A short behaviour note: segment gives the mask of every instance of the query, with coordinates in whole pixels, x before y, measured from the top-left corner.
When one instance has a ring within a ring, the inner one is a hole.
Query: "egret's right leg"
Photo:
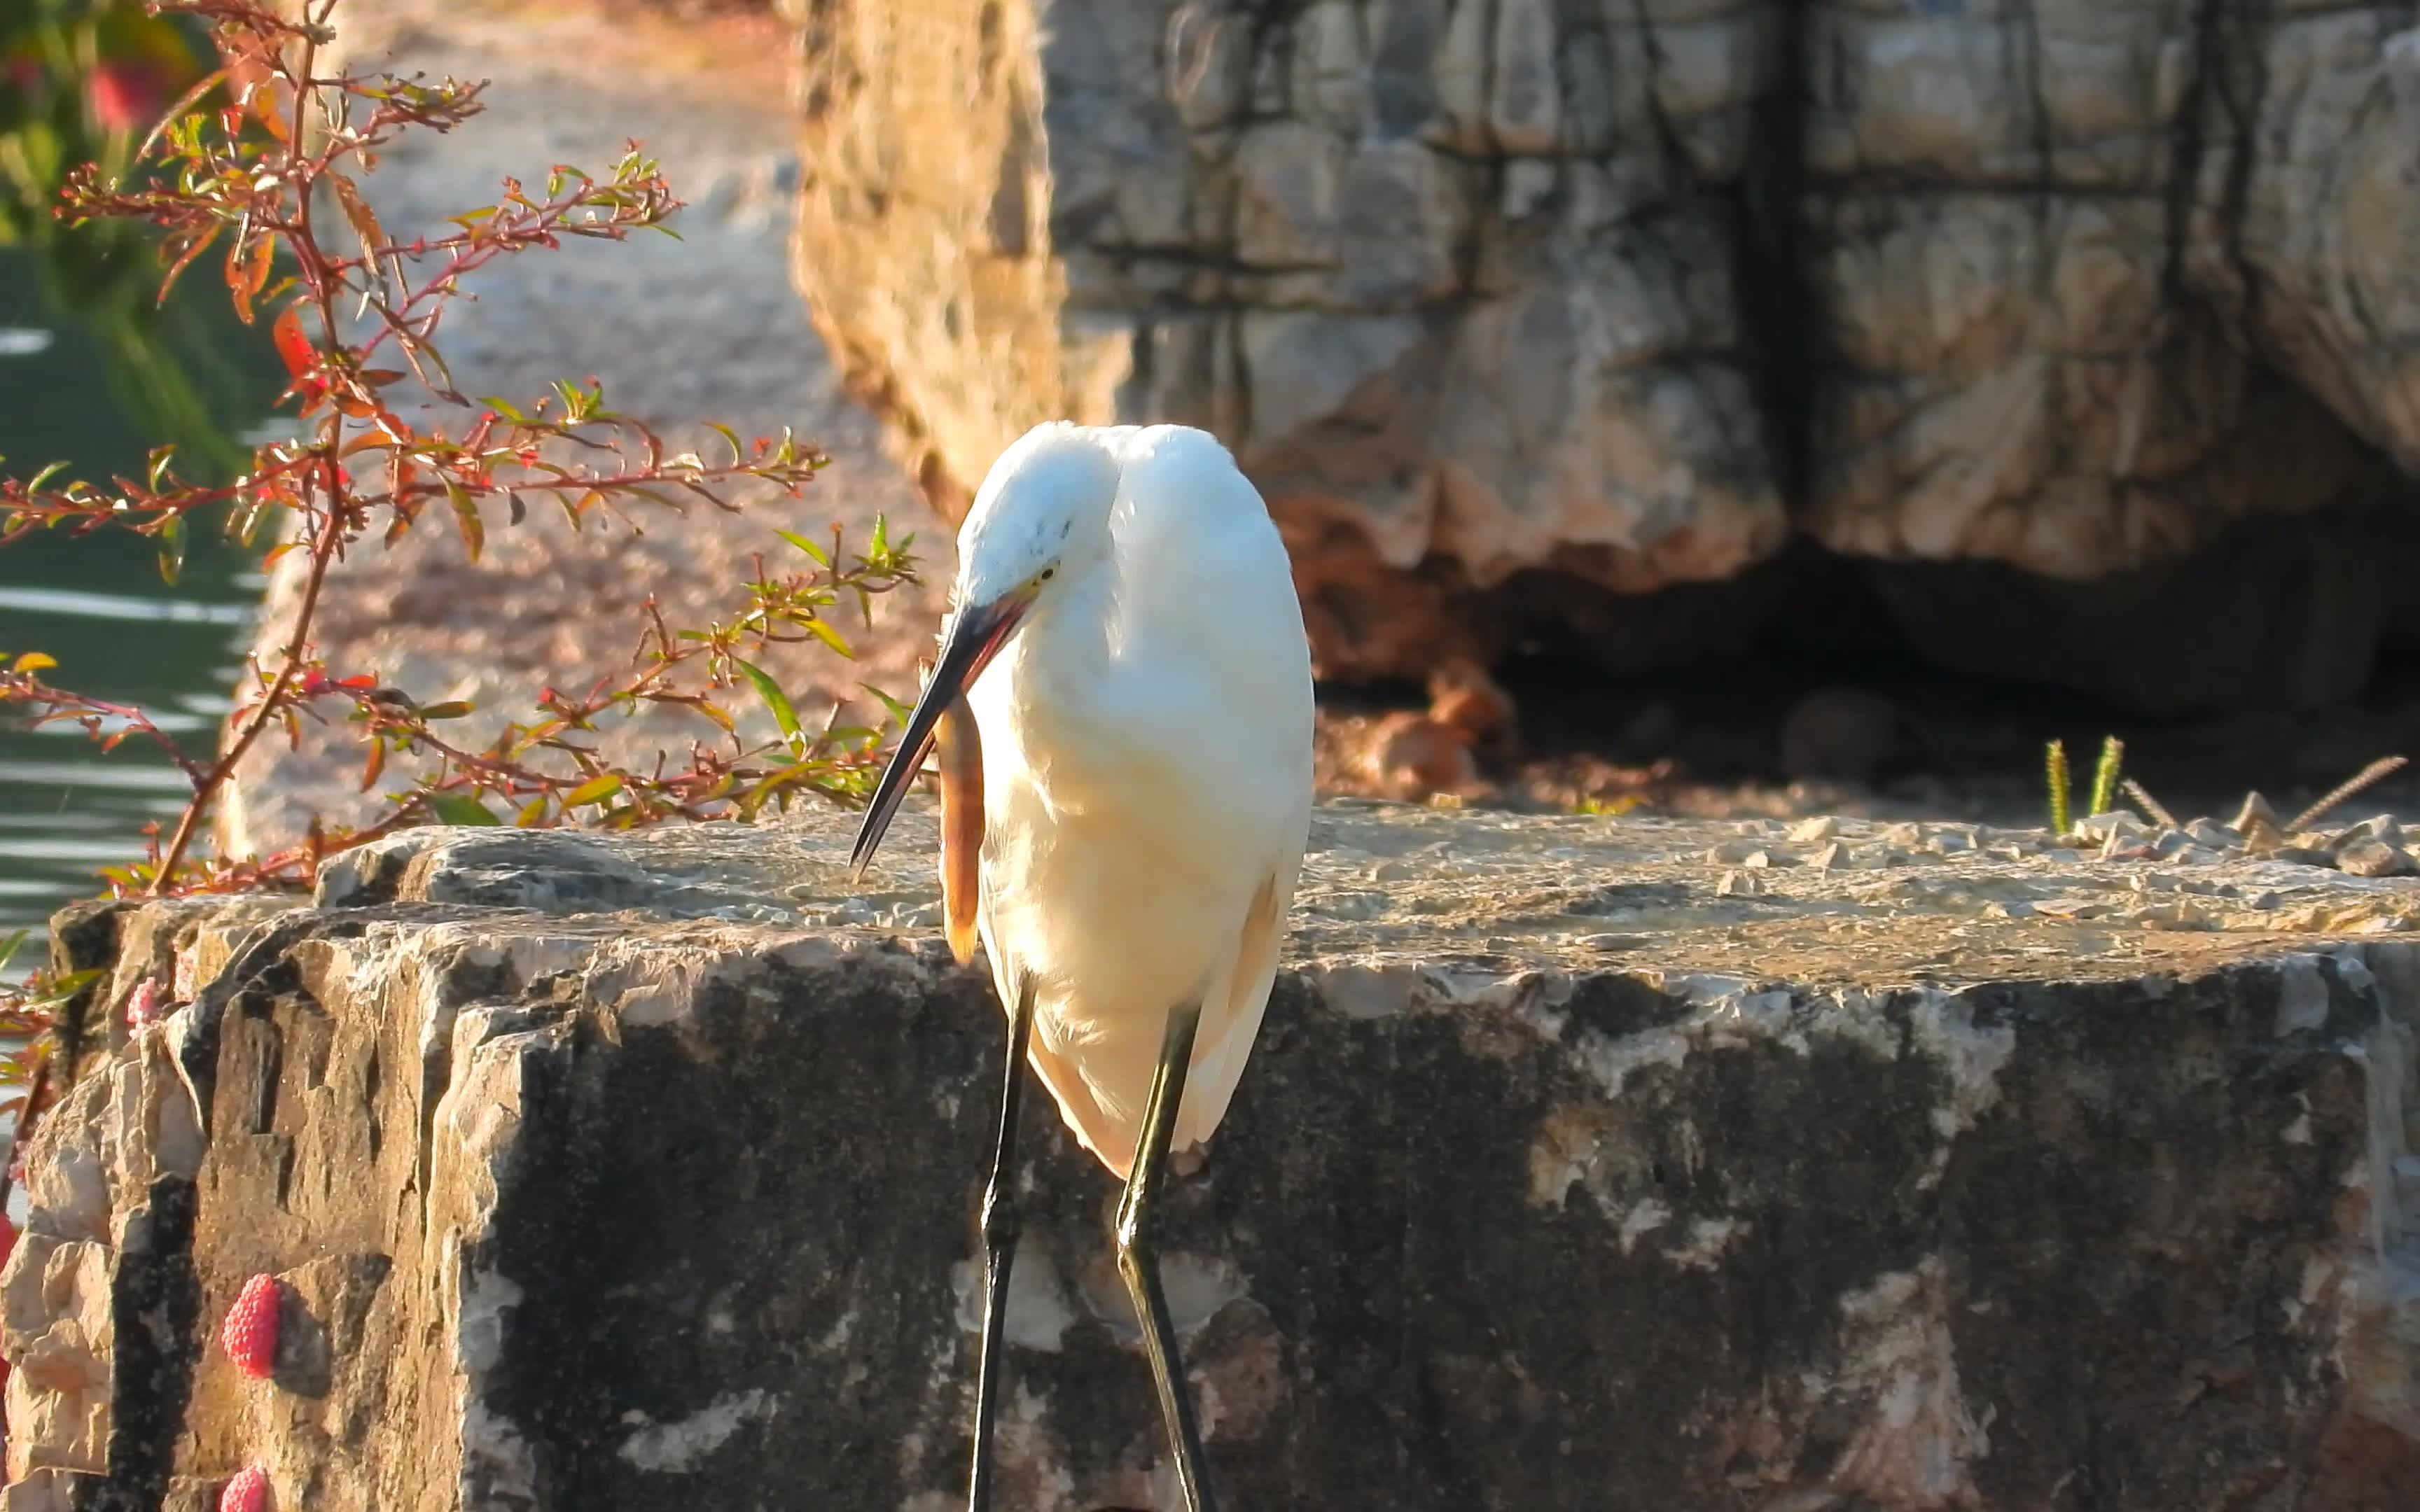
[[[1021,1094],[1035,1005],[1034,979],[1029,974],[1020,979],[1011,1013],[995,1155],[982,1211],[981,1228],[985,1254],[985,1295],[969,1499],[970,1512],[987,1512],[990,1489],[990,1447],[993,1432],[1007,1288],[1021,1224],[1015,1195],[1014,1149],[1021,1107]]]
[[[1188,1512],[1215,1512],[1198,1427],[1185,1385],[1177,1341],[1158,1273],[1155,1221],[1175,1119],[1183,1094],[1201,1011],[1197,1002],[1171,1010],[1144,1114],[1142,1135],[1116,1216],[1118,1264],[1143,1331],[1146,1349],[1176,1461],[1182,1491]]]

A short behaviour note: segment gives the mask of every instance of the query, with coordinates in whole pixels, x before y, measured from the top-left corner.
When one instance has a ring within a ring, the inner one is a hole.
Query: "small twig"
[[[2330,791],[2288,822],[2285,827],[2289,832],[2304,829],[2334,808],[2373,786],[2407,765],[2407,757],[2392,755],[2374,761],[2352,777]]]
[[[2129,777],[2121,779],[2120,789],[2141,808],[2147,816],[2166,828],[2179,829],[2183,827],[2170,811],[2163,805],[2135,779]]]

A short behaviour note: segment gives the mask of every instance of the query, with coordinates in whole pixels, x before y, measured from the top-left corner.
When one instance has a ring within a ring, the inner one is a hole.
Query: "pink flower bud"
[[[129,994],[122,1011],[123,1020],[130,1028],[138,1030],[148,1026],[160,1018],[164,1005],[164,996],[158,977],[152,976],[145,979]]]

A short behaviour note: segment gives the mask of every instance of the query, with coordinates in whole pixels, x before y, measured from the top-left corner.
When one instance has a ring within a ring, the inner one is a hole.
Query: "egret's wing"
[[[1300,865],[1298,858],[1272,870],[1264,880],[1243,919],[1225,1001],[1203,1004],[1202,1040],[1197,1043],[1172,1143],[1179,1149],[1205,1142],[1222,1120],[1254,1046],[1277,971]]]

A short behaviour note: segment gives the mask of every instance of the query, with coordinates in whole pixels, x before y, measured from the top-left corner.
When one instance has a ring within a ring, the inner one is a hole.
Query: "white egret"
[[[1215,438],[1194,428],[1047,424],[1026,433],[990,469],[959,532],[960,563],[939,659],[864,817],[851,859],[861,872],[937,737],[942,748],[946,908],[958,958],[971,954],[971,913],[1010,1026],[999,1133],[983,1214],[986,1291],[969,1506],[985,1509],[1003,1304],[1018,1228],[1011,1168],[1023,1062],[1030,1060],[1077,1139],[1125,1183],[1114,1229],[1119,1267],[1137,1312],[1187,1507],[1204,1512],[1214,1504],[1156,1263],[1153,1221],[1169,1153],[1205,1142],[1222,1119],[1255,1040],[1271,987],[1307,836],[1312,787],[1312,689],[1307,640],[1285,551],[1260,496]]]

